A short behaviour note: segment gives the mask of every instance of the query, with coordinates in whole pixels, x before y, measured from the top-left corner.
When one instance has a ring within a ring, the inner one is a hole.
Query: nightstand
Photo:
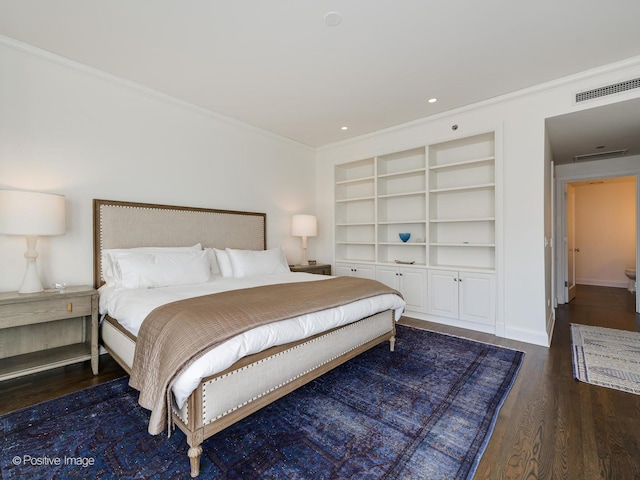
[[[314,265],[289,265],[291,272],[303,272],[315,274],[326,275],[331,275],[331,264],[318,264]]]
[[[0,381],[90,359],[93,373],[98,374],[98,293],[94,288],[87,286],[67,287],[63,293],[56,290],[30,294],[20,294],[16,292],[4,292],[0,294]]]

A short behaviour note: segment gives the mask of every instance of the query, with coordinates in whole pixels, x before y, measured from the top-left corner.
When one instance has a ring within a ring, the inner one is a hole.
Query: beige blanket
[[[169,412],[170,388],[174,379],[194,361],[213,347],[236,335],[265,324],[295,317],[347,304],[354,301],[382,294],[400,294],[396,291],[376,281],[349,277],[338,277],[330,280],[272,285],[225,292],[178,301],[157,308],[150,313],[142,324],[138,336],[130,381],[130,385],[140,391],[139,404],[152,411],[148,431],[152,434],[163,432]]]

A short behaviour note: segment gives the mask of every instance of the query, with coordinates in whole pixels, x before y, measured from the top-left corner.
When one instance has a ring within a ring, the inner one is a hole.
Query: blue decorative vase
[[[411,235],[410,233],[399,233],[399,235],[400,239],[404,242],[407,242],[409,239]]]

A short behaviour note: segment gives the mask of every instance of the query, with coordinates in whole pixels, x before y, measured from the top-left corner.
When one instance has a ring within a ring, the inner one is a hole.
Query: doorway
[[[557,179],[557,197],[556,222],[558,235],[556,243],[558,256],[556,263],[557,269],[556,276],[558,288],[555,293],[558,304],[567,303],[574,299],[577,284],[626,288],[629,280],[624,273],[626,269],[637,266],[638,260],[637,232],[638,228],[638,194],[637,183],[639,175],[604,176],[594,174],[585,179],[585,175]],[[636,310],[640,312],[638,297],[635,298]]]

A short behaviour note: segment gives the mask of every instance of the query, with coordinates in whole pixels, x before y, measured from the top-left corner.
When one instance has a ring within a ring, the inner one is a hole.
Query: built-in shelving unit
[[[429,146],[429,224],[429,253],[430,265],[460,268],[469,267],[491,271],[495,269],[495,144],[493,132]]]
[[[337,166],[335,170],[335,187],[336,207],[335,211],[336,227],[336,259],[352,261],[353,260],[371,262],[375,261],[375,233],[376,229],[375,206],[376,185],[375,172],[375,159],[372,158]]]
[[[422,147],[377,157],[377,226],[378,230],[377,239],[377,264],[394,264],[398,261],[403,262],[412,262],[416,265],[426,266],[427,262],[426,240],[427,236],[427,189],[426,174],[427,170],[426,149]],[[409,239],[404,243],[400,238],[400,233],[410,233]]]
[[[335,257],[337,274],[375,278],[401,291],[407,302],[407,310],[413,314],[446,318],[449,323],[490,332],[495,320],[496,220],[496,152],[494,131],[432,144],[335,166]],[[411,234],[405,243],[400,238],[401,232]],[[445,305],[442,298],[455,299]]]

